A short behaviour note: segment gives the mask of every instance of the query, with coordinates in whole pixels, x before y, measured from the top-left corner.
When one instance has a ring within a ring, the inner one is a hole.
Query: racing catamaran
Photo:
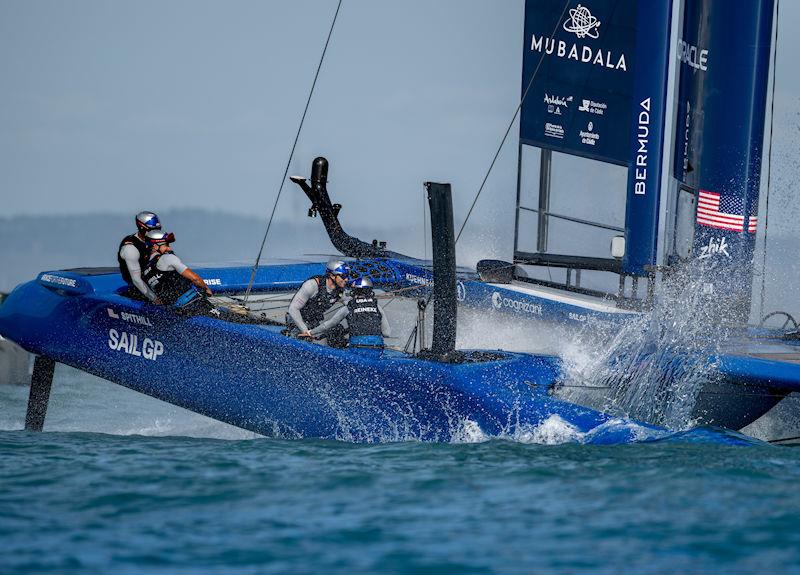
[[[327,190],[327,160],[315,159],[310,179],[293,178],[311,200],[309,215],[319,215],[335,248],[353,261],[354,275],[366,275],[390,297],[419,298],[417,324],[404,348],[379,350],[332,349],[285,337],[281,324],[286,295],[325,264],[305,264],[199,270],[212,291],[265,320],[259,325],[241,325],[205,317],[186,319],[159,307],[125,298],[117,270],[97,269],[49,271],[16,289],[0,311],[0,332],[37,355],[26,428],[42,429],[55,361],[65,363],[150,395],[259,433],[369,441],[404,438],[451,441],[468,421],[489,435],[518,433],[557,420],[587,441],[620,442],[657,437],[663,432],[652,424],[672,424],[661,410],[642,412],[638,424],[622,417],[645,398],[635,374],[647,374],[652,390],[679,408],[684,399],[673,386],[703,365],[701,384],[685,415],[688,421],[739,430],[800,386],[800,350],[791,332],[747,326],[774,8],[772,0],[748,0],[731,5],[715,0],[682,0],[682,39],[670,42],[677,7],[669,0],[526,1],[514,262],[482,260],[475,271],[456,269],[449,186],[428,183],[434,245],[434,264],[388,250],[383,242],[365,242],[345,233]],[[555,321],[585,329],[643,330],[655,335],[633,347],[611,347],[592,382],[575,386],[558,357],[495,351],[455,352],[455,303],[510,316],[516,321]],[[699,301],[713,301],[707,324],[726,327],[725,338],[712,339],[707,331],[692,331],[693,345],[672,337],[658,319],[658,301],[675,290],[676,278],[690,278]],[[590,173],[595,185],[559,190],[557,173]],[[425,337],[425,310],[433,292],[434,332],[430,348]],[[602,215],[618,216],[622,221],[602,221]],[[676,67],[681,76],[671,89]]]

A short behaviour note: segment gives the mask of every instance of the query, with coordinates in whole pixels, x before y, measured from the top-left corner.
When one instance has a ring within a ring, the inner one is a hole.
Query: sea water
[[[691,573],[800,573],[800,449],[762,444],[741,447],[675,442],[601,447],[581,444],[559,434],[508,440],[466,435],[459,444],[427,444],[413,441],[368,445],[329,441],[262,438],[151,399],[59,365],[44,434],[22,431],[27,393],[26,387],[0,386],[0,573]]]

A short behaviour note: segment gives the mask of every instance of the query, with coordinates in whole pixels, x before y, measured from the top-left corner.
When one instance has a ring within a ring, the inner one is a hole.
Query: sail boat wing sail
[[[625,237],[627,248],[619,262],[607,256],[608,271],[646,276],[645,266],[656,264],[658,214],[672,1],[600,0],[571,1],[566,12],[562,0],[526,0],[523,70],[523,91],[532,84],[522,107],[520,126],[521,182],[538,168],[538,193],[527,199],[518,190],[517,240],[514,257],[531,262],[534,250],[539,262],[550,260],[550,256],[575,257],[574,268],[582,268],[581,257],[596,256],[577,247],[569,253],[548,250],[548,224],[556,220],[573,222],[569,234],[584,220],[584,229],[594,234],[583,245],[597,245],[597,238]],[[588,159],[583,164],[570,163],[566,171],[597,170],[598,162],[622,167],[608,170],[604,189],[575,190],[583,181],[566,190],[551,175],[563,155]],[[529,147],[541,148],[538,162],[524,162]],[[605,212],[595,209],[618,203],[619,209]],[[556,204],[562,207],[562,213],[550,209]]]

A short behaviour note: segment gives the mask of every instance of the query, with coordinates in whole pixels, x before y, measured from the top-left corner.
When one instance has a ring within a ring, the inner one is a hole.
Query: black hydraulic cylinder
[[[338,218],[339,205],[334,205],[331,201],[327,190],[328,162],[324,157],[317,157],[312,164],[311,185],[306,181],[302,179],[291,178],[304,192],[313,205],[308,215],[319,214],[334,247],[346,256],[359,258],[366,257],[406,257],[386,250],[384,245],[368,243],[350,235],[345,232]]]
[[[47,410],[55,366],[55,361],[45,356],[37,356],[35,360],[32,377],[25,423],[25,429],[29,431],[42,431]]]
[[[427,191],[430,210],[433,254],[434,281],[433,292],[434,309],[433,332],[431,351],[433,355],[445,358],[453,354],[455,348],[457,320],[457,297],[454,230],[451,186],[447,183],[426,182],[425,187]]]
[[[329,164],[326,158],[322,157],[317,157],[312,164],[312,168],[311,181],[313,186],[321,188],[325,188],[327,183],[328,168]]]

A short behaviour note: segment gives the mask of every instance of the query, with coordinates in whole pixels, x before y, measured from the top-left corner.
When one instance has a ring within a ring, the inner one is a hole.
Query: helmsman
[[[151,230],[161,230],[161,222],[154,212],[144,211],[136,215],[135,220],[138,233],[129,235],[123,238],[119,245],[117,257],[121,275],[128,285],[127,296],[134,299],[147,299],[156,303],[161,303],[153,292],[142,278],[142,273],[150,258],[151,250],[145,238],[145,234]]]

